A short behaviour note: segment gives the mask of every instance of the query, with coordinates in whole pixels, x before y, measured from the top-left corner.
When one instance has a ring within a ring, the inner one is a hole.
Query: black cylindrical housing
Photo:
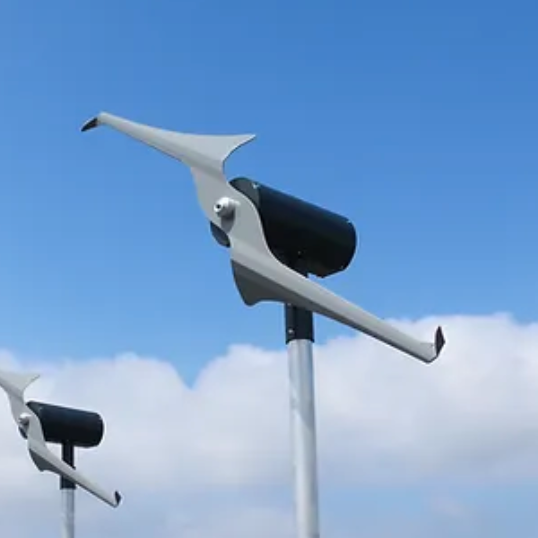
[[[26,404],[36,415],[40,421],[46,441],[57,444],[67,444],[82,448],[89,448],[96,447],[101,443],[104,433],[104,421],[98,413],[81,410],[57,406],[34,401],[31,401]]]
[[[356,231],[352,223],[346,218],[324,209],[246,178],[235,178],[230,183],[233,187],[251,200],[259,212],[267,243],[273,254],[284,262],[293,264],[295,260],[300,259],[306,272],[322,278],[344,270],[350,263],[355,253],[357,241]]]

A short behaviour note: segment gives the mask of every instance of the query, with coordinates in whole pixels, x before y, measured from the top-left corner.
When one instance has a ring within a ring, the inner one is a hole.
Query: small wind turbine
[[[75,470],[75,448],[89,448],[96,447],[101,443],[104,433],[104,421],[98,413],[52,405],[36,401],[24,401],[24,392],[29,385],[40,377],[39,374],[25,374],[0,370],[0,386],[7,394],[13,418],[22,436],[26,441],[30,457],[39,471],[48,471],[59,475],[62,506],[62,538],[75,538],[75,487],[79,486],[112,507],[117,507],[121,501],[121,495],[117,491],[112,494],[106,492]],[[52,453],[45,443],[61,444],[62,459]]]

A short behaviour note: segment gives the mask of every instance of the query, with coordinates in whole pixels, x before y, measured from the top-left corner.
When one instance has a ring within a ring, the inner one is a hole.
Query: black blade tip
[[[96,117],[85,122],[81,128],[81,132],[84,132],[95,128],[99,125],[98,118]]]
[[[438,327],[435,334],[435,347],[436,353],[438,356],[444,347],[446,342],[446,340],[441,327]]]

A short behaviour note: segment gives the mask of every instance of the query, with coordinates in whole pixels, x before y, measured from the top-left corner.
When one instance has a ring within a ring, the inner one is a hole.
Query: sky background
[[[202,371],[233,344],[242,343],[278,350],[283,346],[282,306],[266,304],[247,310],[234,287],[227,251],[215,244],[196,199],[188,168],[111,130],[79,133],[83,121],[103,110],[146,124],[186,132],[213,134],[257,133],[257,140],[235,153],[227,165],[228,176],[245,175],[350,217],[359,233],[359,248],[350,269],[323,284],[382,317],[412,320],[442,316],[486,316],[508,311],[514,324],[528,324],[538,319],[538,257],[536,253],[538,151],[538,4],[532,1],[458,0],[448,3],[409,0],[260,2],[203,0],[166,1],[0,2],[0,305],[0,344],[22,363],[112,357],[125,352],[166,359],[190,387]],[[513,507],[506,492],[479,497],[499,518]],[[317,319],[318,342],[352,334],[336,324]],[[516,506],[532,508],[535,497],[524,491]],[[402,495],[392,490],[381,494],[394,497],[402,510]]]

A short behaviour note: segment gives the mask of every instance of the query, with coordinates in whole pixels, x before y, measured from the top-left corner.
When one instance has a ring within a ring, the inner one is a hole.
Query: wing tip
[[[427,358],[424,356],[421,357],[422,362],[429,364],[433,363],[440,356],[441,352],[445,346],[446,340],[441,326],[438,326],[435,332],[434,343],[430,345],[431,354],[430,352]]]
[[[99,116],[95,116],[89,120],[84,123],[81,128],[81,132],[85,132],[93,129],[99,126],[100,124]]]
[[[118,507],[121,503],[123,498],[120,492],[119,491],[115,491],[114,494],[115,503],[115,507]]]
[[[441,326],[438,326],[435,333],[435,344],[436,358],[440,354],[446,343],[446,340]]]

